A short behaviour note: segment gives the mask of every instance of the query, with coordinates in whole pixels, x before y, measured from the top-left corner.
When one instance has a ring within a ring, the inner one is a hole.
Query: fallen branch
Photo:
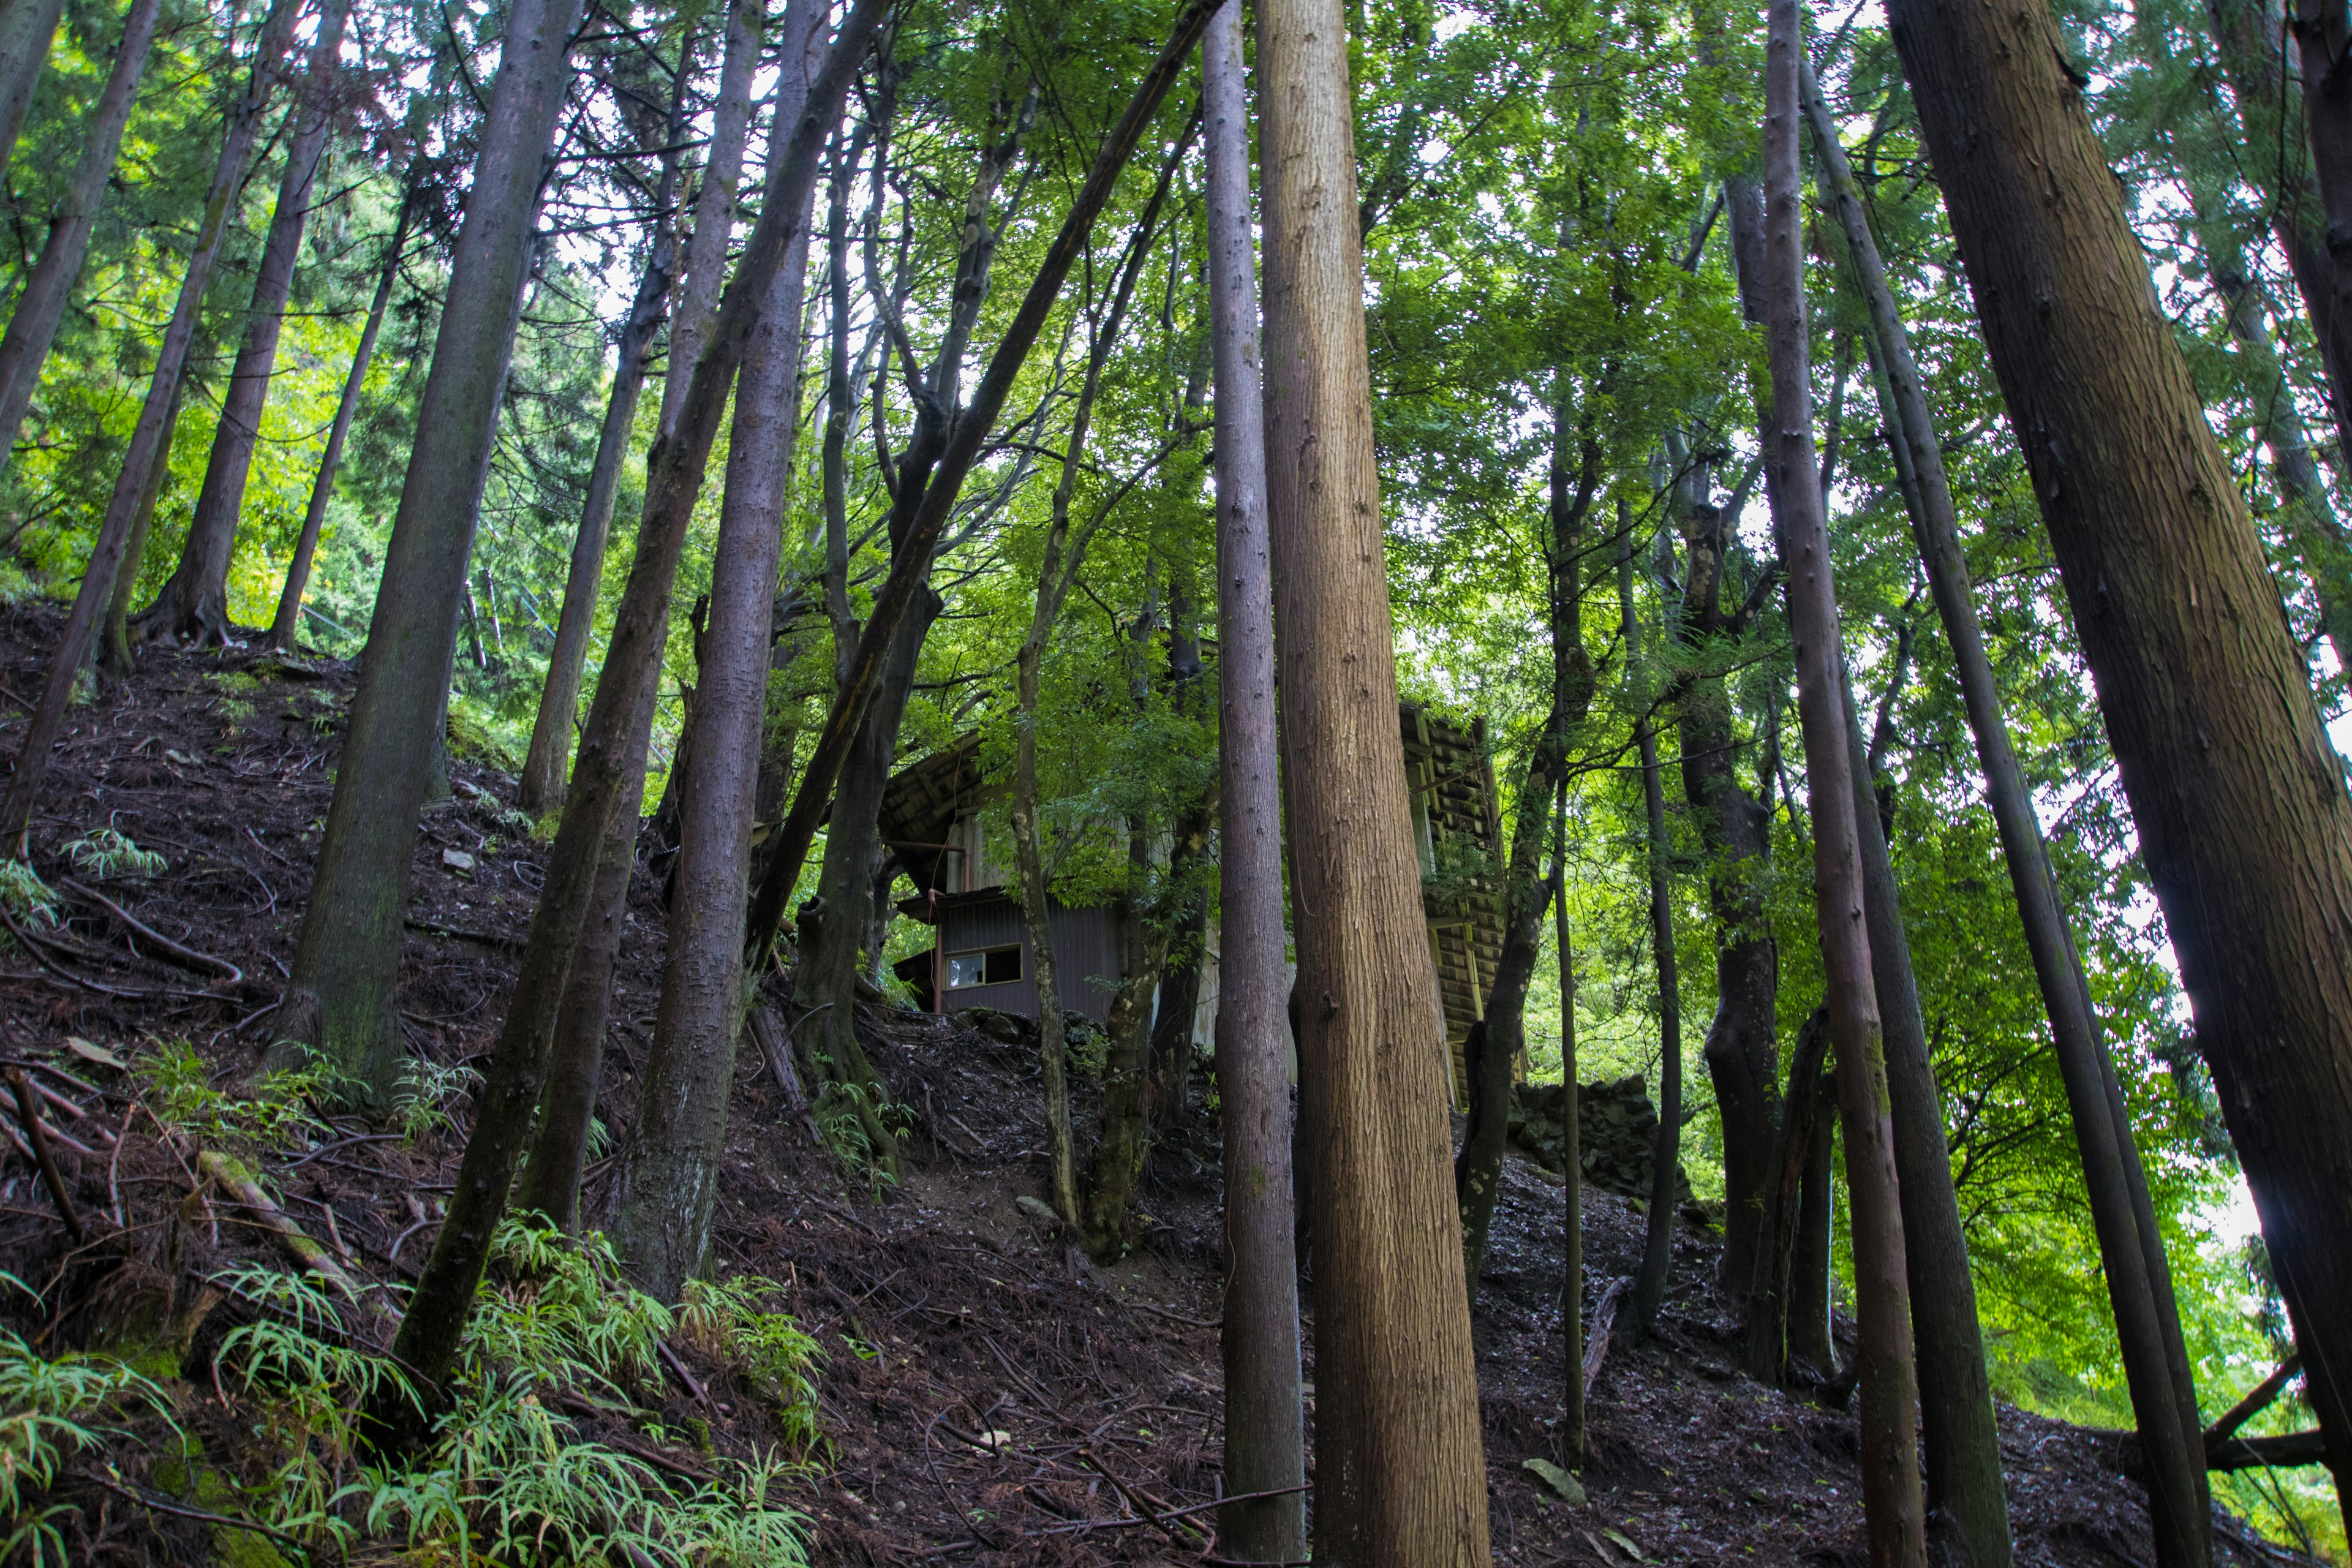
[[[294,1261],[342,1290],[355,1303],[362,1298],[361,1289],[323,1245],[308,1236],[262,1190],[248,1169],[236,1161],[217,1152],[210,1151],[198,1154],[197,1169],[250,1212]]]
[[[1621,1300],[1632,1283],[1631,1279],[1618,1279],[1608,1286],[1596,1305],[1580,1370],[1583,1392],[1588,1397],[1605,1359]]]
[[[2215,1421],[2203,1435],[2203,1444],[2209,1454],[2233,1436],[2251,1418],[2273,1404],[2300,1369],[2300,1352],[2294,1352],[2232,1408]]]
[[[824,1141],[793,1060],[791,1045],[775,1015],[763,1001],[753,1005],[747,1019],[747,1027],[780,1087],[789,1110],[803,1120],[814,1147],[824,1148]]]
[[[1180,1533],[1173,1521],[1181,1516],[1169,1510],[1166,1504],[1122,1480],[1088,1448],[1080,1447],[1078,1456],[1102,1475],[1145,1521],[1160,1530],[1181,1549],[1193,1545]],[[1184,1527],[1202,1537],[1202,1544],[1206,1545],[1213,1538],[1187,1521]]]
[[[36,1163],[59,1212],[60,1217],[72,1240],[78,1245],[85,1241],[86,1232],[59,1174],[47,1138],[50,1131],[37,1115],[37,1102],[21,1068],[12,1065],[6,1068],[6,1077],[15,1094],[26,1133],[29,1140]]]
[[[404,928],[424,934],[449,939],[466,941],[509,951],[520,951],[526,945],[523,939],[501,933],[478,931],[414,919],[404,921]]]
[[[26,954],[43,970],[79,988],[101,994],[130,1000],[185,999],[217,1002],[224,999],[216,994],[170,987],[132,989],[104,984],[76,973],[44,954],[42,947],[52,947],[64,952],[63,946],[34,935],[16,923],[5,908],[0,908],[0,922],[15,936]]]
[[[2225,1472],[2258,1468],[2290,1468],[2326,1464],[2323,1433],[2315,1430],[2270,1436],[2233,1437],[2208,1449],[2206,1458],[2208,1470]]]
[[[143,1489],[132,1489],[86,1472],[69,1472],[73,1478],[101,1488],[157,1512],[226,1528],[251,1531],[276,1540],[300,1553],[304,1561],[310,1561],[310,1548],[299,1539],[258,1522],[190,1508],[156,1497]]]
[[[244,982],[243,971],[229,962],[185,946],[148,926],[105,895],[70,878],[61,879],[61,886],[72,895],[96,903],[182,966],[223,974],[232,985]]]
[[[1198,1329],[1214,1331],[1222,1329],[1222,1320],[1205,1320],[1193,1317],[1139,1300],[1127,1300],[1122,1305]]]
[[[656,1339],[655,1347],[665,1366],[679,1382],[687,1393],[709,1414],[716,1415],[710,1397],[676,1353],[663,1340]]]

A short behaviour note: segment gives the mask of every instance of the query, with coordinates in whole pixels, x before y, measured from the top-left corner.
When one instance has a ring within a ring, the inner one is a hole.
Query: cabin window
[[[952,953],[947,957],[947,987],[951,989],[1013,983],[1022,979],[1022,949],[1016,945]]]

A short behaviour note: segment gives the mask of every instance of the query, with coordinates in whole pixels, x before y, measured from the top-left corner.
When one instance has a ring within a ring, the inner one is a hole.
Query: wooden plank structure
[[[1420,703],[1402,702],[1399,713],[1409,797],[1423,878],[1423,907],[1444,1011],[1452,1084],[1457,1104],[1466,1083],[1463,1049],[1470,1027],[1483,1014],[1500,954],[1503,852],[1498,794],[1482,719],[1462,723]],[[977,734],[969,734],[895,774],[885,792],[879,815],[882,838],[917,890],[898,905],[902,912],[939,928],[942,937],[931,953],[902,963],[898,971],[937,1005],[950,994],[960,1005],[980,1005],[1025,1014],[1036,1005],[1024,934],[1018,981],[948,988],[948,960],[991,931],[1010,941],[1021,923],[1007,919],[1009,867],[989,865],[977,813],[1003,799],[1008,786],[983,776]],[[1057,949],[1066,941],[1088,956],[1118,952],[1116,910],[1054,910]],[[1101,985],[1074,986],[1065,1004],[1096,1015],[1108,1005]]]

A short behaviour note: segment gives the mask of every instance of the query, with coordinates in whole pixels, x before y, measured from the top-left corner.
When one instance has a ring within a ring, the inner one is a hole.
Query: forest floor
[[[1203,1115],[1154,1151],[1143,1205],[1158,1223],[1134,1257],[1095,1268],[1020,1205],[1044,1191],[1039,1071],[1025,1046],[959,1023],[877,1005],[859,1011],[877,1064],[915,1120],[901,1182],[880,1201],[845,1177],[805,1121],[790,1117],[755,1050],[741,1052],[716,1237],[718,1268],[771,1277],[828,1354],[818,1397],[833,1450],[790,1500],[810,1516],[814,1563],[1196,1563],[1208,1554],[1220,1460],[1218,1149]],[[146,654],[138,678],[74,713],[32,832],[33,862],[54,888],[76,875],[66,845],[109,825],[169,861],[161,875],[104,885],[118,911],[70,893],[50,942],[0,952],[0,1039],[9,1056],[108,1077],[64,1045],[72,1037],[129,1058],[166,1038],[192,1042],[222,1085],[252,1073],[298,926],[353,675],[349,666],[238,650]],[[1715,1243],[1700,1226],[1681,1225],[1666,1310],[1646,1343],[1612,1342],[1592,1391],[1585,1504],[1564,1503],[1522,1461],[1560,1458],[1556,1422],[1563,1380],[1561,1184],[1513,1152],[1474,1320],[1498,1563],[1864,1563],[1854,1419],[1740,1375],[1732,1312],[1713,1286]],[[95,1152],[66,1158],[84,1214],[117,1213],[124,1230],[110,1248],[71,1257],[47,1193],[16,1153],[0,1163],[0,1267],[52,1291],[42,1315],[11,1303],[14,1326],[65,1342],[104,1342],[124,1280],[166,1269],[194,1279],[241,1258],[283,1264],[265,1236],[237,1224],[173,1225],[195,1181],[184,1158],[111,1079],[66,1093],[58,1116]],[[427,809],[419,833],[400,994],[404,1034],[421,1058],[447,1067],[478,1060],[491,1044],[545,854],[512,805],[512,779],[457,749],[452,797]],[[456,1128],[407,1142],[351,1121],[267,1173],[290,1216],[336,1240],[367,1279],[412,1279],[434,1233],[418,1196],[448,1190],[462,1145]],[[2020,1563],[2145,1565],[2153,1560],[2143,1498],[2092,1433],[2005,1406],[2000,1414]],[[663,916],[657,882],[640,869],[617,984],[604,1119],[625,1140],[659,985]],[[695,1390],[666,1379],[663,1426],[708,1434],[701,1453],[746,1457],[776,1437],[760,1401],[680,1345]],[[201,1560],[205,1528],[89,1493],[79,1525],[90,1558]],[[47,611],[0,608],[0,750],[13,751],[58,622]],[[1642,1221],[1628,1202],[1597,1192],[1587,1200],[1587,1302],[1634,1267]],[[2222,1562],[2300,1561],[2216,1515]],[[233,1443],[231,1396],[191,1389],[187,1418]],[[159,961],[157,934],[238,971]],[[585,1415],[583,1431],[652,1452],[608,1416]],[[592,1168],[588,1209],[601,1202],[611,1161]],[[692,1474],[695,1453],[675,1450],[667,1466]]]

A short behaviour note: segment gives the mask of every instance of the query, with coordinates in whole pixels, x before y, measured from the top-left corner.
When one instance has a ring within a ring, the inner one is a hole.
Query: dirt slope
[[[877,1063],[916,1121],[904,1182],[882,1202],[847,1186],[804,1122],[788,1118],[755,1052],[742,1055],[716,1244],[719,1266],[783,1281],[797,1316],[830,1348],[822,1400],[835,1454],[801,1492],[820,1563],[1066,1563],[1202,1561],[1220,1461],[1216,1146],[1201,1121],[1155,1151],[1145,1206],[1161,1223],[1137,1257],[1095,1270],[1019,1205],[1044,1183],[1037,1070],[1024,1047],[949,1020],[861,1006]],[[347,666],[230,653],[149,656],[133,686],[75,714],[33,831],[33,861],[54,886],[74,874],[67,844],[108,825],[170,860],[162,876],[102,887],[121,912],[77,900],[50,943],[0,955],[0,1036],[9,1055],[56,1061],[68,1036],[129,1053],[157,1036],[192,1040],[224,1084],[255,1067],[301,909],[352,675]],[[1613,1345],[1594,1390],[1588,1503],[1570,1508],[1520,1464],[1559,1456],[1553,1422],[1562,1379],[1560,1187],[1514,1154],[1475,1317],[1498,1563],[1864,1562],[1853,1421],[1740,1378],[1708,1237],[1685,1226],[1661,1331],[1645,1345]],[[60,1343],[103,1341],[139,1286],[184,1293],[230,1259],[280,1258],[249,1227],[170,1224],[194,1177],[116,1089],[99,1081],[59,1115],[93,1153],[67,1155],[75,1201],[92,1217],[118,1207],[128,1234],[110,1249],[71,1255],[47,1194],[13,1151],[0,1172],[0,1266],[51,1290],[55,1319],[10,1319]],[[457,758],[454,797],[425,813],[403,973],[404,1031],[422,1059],[455,1067],[488,1049],[542,867],[506,776]],[[461,1144],[455,1130],[404,1142],[352,1121],[271,1173],[297,1222],[338,1239],[369,1278],[411,1278],[432,1237],[431,1194],[447,1190]],[[2090,1434],[2010,1409],[2001,1412],[2021,1563],[2147,1563],[2152,1556],[2138,1490],[2104,1467]],[[657,990],[663,913],[652,877],[640,873],[619,983],[605,1121],[625,1139]],[[670,1379],[663,1425],[708,1435],[709,1451],[746,1456],[775,1436],[755,1397],[688,1355],[697,1393]],[[200,1561],[205,1528],[89,1492],[77,1528],[90,1557]],[[43,611],[0,612],[0,750],[13,751],[57,621]],[[1622,1200],[1588,1200],[1588,1300],[1634,1265],[1641,1221]],[[2224,1562],[2288,1559],[2221,1521]],[[231,1402],[189,1399],[219,1442],[236,1440]],[[649,1447],[609,1418],[588,1416],[584,1430]],[[237,975],[169,952],[160,939],[234,967]],[[603,1165],[591,1172],[591,1212],[604,1195]]]

